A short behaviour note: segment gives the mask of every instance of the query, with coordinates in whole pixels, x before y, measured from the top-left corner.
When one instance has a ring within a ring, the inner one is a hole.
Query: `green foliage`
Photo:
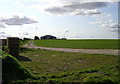
[[[28,51],[33,51],[33,50],[28,48],[22,47],[20,47],[19,52],[22,53],[24,52],[25,53]]]
[[[22,80],[33,77],[29,70],[24,67],[19,63],[17,59],[10,55],[4,52],[2,54],[2,64],[3,68],[2,66],[3,71],[2,75],[3,73],[3,81],[15,80],[19,80],[17,79]]]
[[[114,80],[113,80],[109,77],[105,77],[101,75],[97,75],[93,74],[95,75],[86,76],[83,80],[84,83],[85,81],[85,84],[89,83],[90,84],[100,84],[98,83],[107,84],[116,84]]]
[[[96,39],[97,40],[92,39],[88,40],[34,40],[34,44],[37,46],[49,47],[62,48],[76,48],[80,49],[78,48],[89,49],[118,49],[118,40],[116,39],[117,40],[113,39],[107,39],[109,40],[105,39],[102,39],[104,40],[100,39],[98,40]]]
[[[7,52],[7,46],[5,45],[3,45],[2,48],[3,51]]]
[[[19,43],[20,46],[22,46],[28,43],[30,40],[20,40]]]
[[[19,51],[20,53],[23,52],[32,51],[32,49],[26,48],[22,46],[26,44],[31,40],[20,40],[19,43],[20,47]]]

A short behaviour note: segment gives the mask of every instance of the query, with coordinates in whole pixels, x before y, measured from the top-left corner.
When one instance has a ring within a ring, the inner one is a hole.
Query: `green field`
[[[70,82],[74,82],[74,84],[80,84],[78,83],[87,84],[120,84],[120,80],[118,79],[120,75],[119,72],[120,69],[118,60],[119,56],[111,55],[95,54],[91,54],[67,52],[54,51],[37,49],[30,49],[22,47],[22,45],[23,45],[29,41],[22,41],[24,42],[20,42],[20,55],[17,59],[12,56],[5,53],[6,49],[5,47],[2,59],[3,65],[3,79],[6,80],[7,83],[16,83],[20,82],[20,84],[23,83],[31,83],[35,82],[39,84],[40,83],[42,84],[48,82],[48,84],[62,84],[61,82],[69,83]],[[65,42],[71,44],[69,43],[74,43],[78,41],[80,44],[81,40],[36,40],[36,42],[40,43],[45,41],[46,43],[48,42],[52,42],[52,44],[56,42]],[[105,44],[104,42],[117,42],[117,40],[105,40],[102,42]],[[97,40],[97,42],[101,43],[102,40]],[[90,42],[87,40],[82,40],[88,42]],[[9,71],[8,69],[9,66]]]
[[[88,40],[34,40],[34,45],[38,46],[47,47],[62,48],[70,48],[85,49],[118,49],[118,40],[116,39],[97,39],[99,40],[95,39],[96,40],[92,39],[90,40],[86,39]]]
[[[24,66],[31,71],[31,73],[39,76],[43,76],[42,82],[43,81],[50,81],[48,80],[63,82],[92,82],[90,81],[97,82],[102,82],[106,80],[109,82],[109,80],[113,82],[118,81],[118,61],[118,56],[108,55],[96,54],[92,54],[74,53],[70,53],[54,51],[45,50],[36,49],[32,50],[28,50],[25,52],[21,52],[20,55],[28,59],[21,60],[20,63]],[[40,80],[35,80],[38,81],[42,81]],[[32,79],[31,81],[33,81]]]

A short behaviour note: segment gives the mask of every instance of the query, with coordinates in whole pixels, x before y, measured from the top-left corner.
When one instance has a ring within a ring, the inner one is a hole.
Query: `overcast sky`
[[[118,29],[120,25],[118,23],[118,1],[120,0],[0,0],[0,38],[12,37],[16,37],[16,36],[21,38],[26,37],[34,38],[34,36],[52,35],[53,35],[59,38],[65,37],[70,39],[91,38],[95,39],[100,38],[105,38],[103,39],[110,38],[118,38]]]

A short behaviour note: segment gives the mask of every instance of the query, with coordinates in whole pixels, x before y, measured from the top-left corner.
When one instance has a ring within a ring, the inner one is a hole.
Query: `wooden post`
[[[19,38],[15,37],[8,37],[7,40],[7,45],[8,47],[7,52],[11,55],[15,57],[18,57],[19,55]]]

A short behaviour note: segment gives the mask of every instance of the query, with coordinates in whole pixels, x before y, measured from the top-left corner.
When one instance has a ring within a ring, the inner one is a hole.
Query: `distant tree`
[[[25,38],[22,40],[32,40],[29,38]]]
[[[66,40],[66,38],[61,38],[62,40]]]
[[[36,36],[35,35],[34,40],[39,40],[39,38],[40,37]]]
[[[27,38],[24,38],[24,40],[27,40]]]

